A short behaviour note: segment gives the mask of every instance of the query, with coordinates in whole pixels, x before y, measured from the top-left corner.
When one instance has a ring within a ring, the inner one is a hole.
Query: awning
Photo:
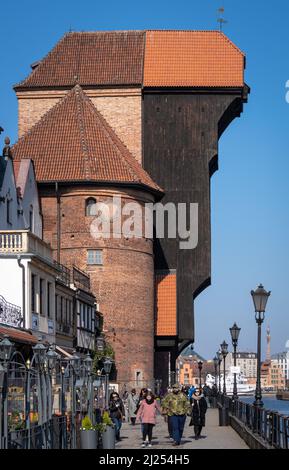
[[[12,340],[15,342],[20,343],[37,344],[38,342],[38,338],[32,334],[29,330],[25,330],[3,326],[0,325],[0,336],[1,338],[5,336],[6,335]]]
[[[70,359],[73,357],[73,350],[70,348],[65,349],[60,347],[56,345],[55,349],[62,355],[67,358]]]

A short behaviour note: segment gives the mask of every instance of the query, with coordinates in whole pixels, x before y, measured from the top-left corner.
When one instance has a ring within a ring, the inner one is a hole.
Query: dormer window
[[[85,213],[86,211],[86,216],[95,216],[96,214],[96,206],[97,202],[95,198],[89,198],[86,200]]]

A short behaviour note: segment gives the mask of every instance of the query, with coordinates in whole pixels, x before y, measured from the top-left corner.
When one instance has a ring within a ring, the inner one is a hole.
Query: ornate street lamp
[[[0,358],[3,363],[6,364],[8,363],[12,355],[14,345],[10,341],[8,335],[5,335],[3,339],[0,343]]]
[[[234,366],[236,369],[236,352],[238,341],[239,335],[241,330],[242,329],[238,327],[236,323],[234,323],[233,327],[230,328],[232,343],[234,351]],[[237,388],[237,381],[236,379],[237,375],[235,371],[234,374],[234,379],[233,396],[233,400],[237,400],[238,399]]]
[[[42,341],[39,337],[38,343],[34,346],[32,347],[37,365],[41,367],[41,368],[44,367],[47,349],[47,347],[43,345]]]
[[[223,388],[223,394],[226,395],[226,368],[225,363],[226,357],[228,353],[228,344],[224,341],[221,345],[221,352],[223,359],[224,363],[224,367],[223,369],[224,373]]]
[[[221,369],[222,355],[220,350],[216,353],[216,357],[218,358],[218,374],[219,382],[219,386],[218,389],[220,394],[221,392]]]
[[[90,355],[89,354],[88,352],[83,362],[86,372],[87,370],[88,375],[90,375],[92,370],[93,361]]]
[[[109,395],[108,397],[109,391],[109,374],[110,374],[113,362],[110,358],[105,358],[105,359],[103,362],[103,367],[105,374],[106,381],[105,384],[105,403],[106,409],[108,409],[109,401]]]
[[[199,387],[201,388],[202,383],[201,374],[202,369],[203,365],[203,363],[200,359],[200,361],[198,361],[199,377]]]
[[[46,352],[46,357],[47,369],[48,373],[46,376],[48,380],[48,419],[52,419],[53,405],[52,400],[53,393],[52,376],[53,372],[56,368],[57,362],[60,358],[60,356],[55,350],[55,346],[51,345],[47,353]]]
[[[264,288],[262,284],[254,291],[251,291],[251,293],[255,309],[255,319],[258,326],[257,347],[257,373],[256,388],[254,405],[258,407],[262,407],[263,405],[261,389],[261,326],[264,320],[265,316],[265,312],[268,299],[272,292],[267,292]]]

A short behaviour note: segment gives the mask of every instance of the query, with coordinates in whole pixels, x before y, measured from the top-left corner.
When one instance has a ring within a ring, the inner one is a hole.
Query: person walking
[[[133,388],[129,394],[128,397],[127,401],[128,409],[128,413],[129,419],[132,425],[135,425],[136,419],[136,412],[138,405],[138,396],[137,398],[136,390]]]
[[[197,389],[192,398],[192,416],[190,424],[190,426],[194,426],[195,439],[197,440],[201,437],[201,433],[202,429],[205,425],[205,417],[208,406],[207,407],[207,402],[202,391],[202,389]]]
[[[156,423],[156,415],[158,411],[161,415],[161,409],[157,401],[152,393],[148,390],[147,396],[142,400],[136,416],[136,421],[141,420],[142,426],[142,434],[143,440],[142,447],[146,447],[146,445],[151,448],[152,444],[152,438],[153,428]]]
[[[191,406],[188,399],[181,391],[178,385],[174,383],[172,393],[168,393],[168,394],[164,399],[162,403],[162,410],[164,415],[170,417],[173,441],[173,446],[179,446],[181,442],[187,414],[191,412]]]
[[[110,397],[109,406],[109,414],[115,426],[115,431],[116,441],[120,441],[120,431],[122,424],[123,420],[125,420],[125,411],[123,403],[119,396],[120,395],[116,392],[112,392]]]

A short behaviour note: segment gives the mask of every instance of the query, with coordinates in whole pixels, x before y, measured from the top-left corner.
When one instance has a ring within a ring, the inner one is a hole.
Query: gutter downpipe
[[[61,230],[60,207],[60,198],[59,191],[58,182],[55,182],[55,190],[57,201],[57,262],[60,263],[60,234]]]
[[[23,313],[23,328],[27,327],[26,326],[26,289],[25,272],[25,268],[24,264],[22,264],[20,255],[18,255],[17,258],[17,262],[19,266],[22,270],[22,295]]]

